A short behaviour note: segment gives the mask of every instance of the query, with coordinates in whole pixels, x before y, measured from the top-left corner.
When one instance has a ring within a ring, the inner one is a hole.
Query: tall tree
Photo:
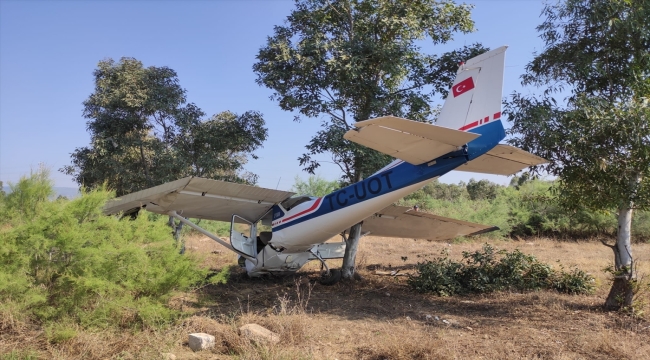
[[[251,111],[239,115],[229,112],[218,113],[206,120],[200,120],[205,115],[197,106],[186,101],[186,92],[180,85],[176,72],[168,67],[144,67],[140,61],[132,58],[122,58],[118,63],[111,59],[100,61],[94,73],[95,81],[95,90],[84,103],[83,115],[88,119],[87,128],[91,136],[91,145],[77,149],[71,154],[72,164],[60,170],[72,176],[81,185],[92,187],[105,183],[117,192],[118,196],[190,175],[230,181],[254,183],[257,176],[242,172],[243,166],[256,149],[260,147],[267,136],[267,130],[261,114]]]
[[[633,209],[647,209],[650,205],[650,25],[650,1],[610,0],[566,0],[561,3],[546,6],[542,14],[547,18],[538,28],[546,48],[528,64],[522,84],[546,87],[544,94],[539,96],[526,96],[514,93],[503,110],[513,122],[512,143],[547,159],[551,162],[540,168],[558,177],[555,188],[558,200],[567,208],[583,207],[602,210],[618,209],[618,233],[615,245],[609,245],[614,253],[616,276],[605,305],[610,309],[631,305],[635,272],[630,238]],[[556,101],[553,95],[569,90],[571,95],[563,102]]]
[[[257,55],[258,62],[252,67],[258,76],[257,83],[273,90],[272,99],[278,101],[281,109],[300,113],[294,120],[299,121],[301,116],[322,119],[322,127],[306,146],[307,152],[299,158],[300,163],[311,175],[321,165],[317,156],[328,153],[341,169],[343,183],[357,182],[376,171],[390,161],[390,157],[343,139],[343,135],[356,122],[379,116],[392,115],[405,117],[419,121],[431,121],[435,109],[431,104],[434,94],[445,94],[455,75],[458,62],[487,50],[478,43],[440,56],[422,53],[420,45],[425,39],[435,44],[447,43],[456,32],[468,33],[474,29],[470,16],[470,5],[456,5],[453,1],[419,0],[402,1],[384,0],[295,0],[295,8],[287,18],[285,25],[277,27]],[[343,277],[350,279],[354,274],[354,261],[361,227],[358,223],[350,231],[343,266]]]

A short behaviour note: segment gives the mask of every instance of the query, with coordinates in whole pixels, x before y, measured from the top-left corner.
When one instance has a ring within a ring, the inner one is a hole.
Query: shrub
[[[591,293],[594,289],[594,280],[592,276],[578,269],[567,272],[563,270],[557,271],[550,266],[539,261],[534,256],[525,254],[518,250],[510,252],[499,250],[486,243],[481,250],[473,252],[463,252],[463,259],[459,262],[451,260],[446,251],[442,251],[442,256],[430,261],[418,263],[417,268],[417,275],[409,277],[408,282],[411,287],[420,292],[429,292],[442,296],[449,296],[457,294],[478,293],[487,293],[506,290],[525,291],[551,289],[570,294],[582,294]]]
[[[49,200],[41,195],[44,191],[34,191],[33,186],[42,186],[46,177],[40,173],[22,179],[2,201],[4,205],[0,230],[0,303],[13,303],[15,308],[30,317],[46,323],[54,323],[63,319],[84,326],[103,327],[113,325],[128,327],[154,326],[171,320],[179,314],[165,306],[173,291],[186,289],[205,278],[206,271],[199,269],[197,261],[190,257],[178,255],[164,217],[139,216],[135,221],[102,215],[102,207],[111,194],[105,190],[87,191],[73,200]],[[70,333],[57,331],[53,339],[60,340]]]

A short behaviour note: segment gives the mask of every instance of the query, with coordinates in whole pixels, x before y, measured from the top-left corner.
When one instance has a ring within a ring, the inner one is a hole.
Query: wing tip
[[[474,236],[491,232],[500,230],[500,228],[496,226],[492,226],[492,227],[480,230],[476,232],[466,235],[467,236]]]

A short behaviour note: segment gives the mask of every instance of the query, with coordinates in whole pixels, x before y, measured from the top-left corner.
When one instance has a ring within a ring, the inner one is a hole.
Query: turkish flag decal
[[[460,82],[452,87],[453,94],[454,98],[472,89],[474,89],[475,86],[472,77],[470,77]]]

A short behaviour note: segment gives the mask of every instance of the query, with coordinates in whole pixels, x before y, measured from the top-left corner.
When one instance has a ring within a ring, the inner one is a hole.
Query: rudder
[[[489,51],[471,59],[460,66],[456,77],[437,120],[436,125],[463,131],[470,131],[484,124],[501,119],[501,101],[505,60],[506,45],[493,50]]]

